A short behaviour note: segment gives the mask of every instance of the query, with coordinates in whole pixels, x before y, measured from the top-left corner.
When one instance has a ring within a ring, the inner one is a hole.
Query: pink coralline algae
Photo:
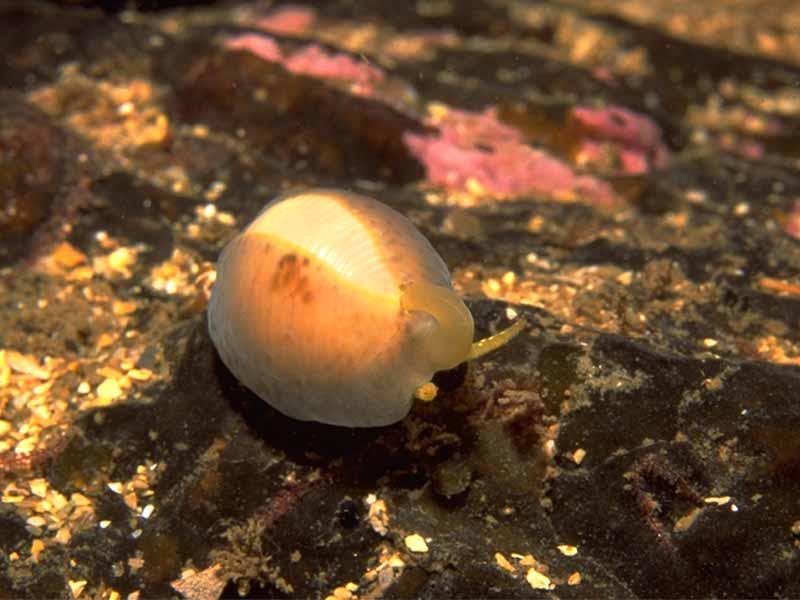
[[[330,53],[318,46],[312,44],[298,50],[290,55],[284,62],[284,66],[291,72],[322,78],[335,79],[365,85],[382,81],[384,77],[382,70],[368,63],[354,59],[348,55],[339,53],[335,54]]]
[[[246,50],[268,62],[282,62],[284,57],[279,44],[272,38],[267,36],[256,34],[244,34],[228,38],[225,42],[225,46],[230,49],[237,50]]]
[[[663,141],[660,127],[651,118],[625,108],[616,106],[607,106],[602,108],[586,107],[575,107],[570,114],[570,120],[586,138],[582,140],[575,159],[581,164],[605,167],[616,174],[633,175],[645,173],[653,169],[664,168],[668,161],[670,153]]]
[[[315,12],[308,7],[291,5],[287,5],[277,9],[262,17],[256,20],[255,27],[262,30],[279,35],[295,36],[305,34],[311,29],[315,22],[316,18]]]
[[[385,74],[380,68],[342,53],[333,53],[315,44],[310,44],[288,54],[284,53],[276,40],[266,35],[254,34],[244,34],[228,38],[224,43],[226,48],[248,51],[266,61],[280,64],[290,72],[319,78],[336,80],[352,84],[352,92],[367,96],[373,92],[373,85],[384,80]]]
[[[428,123],[438,129],[434,135],[404,134],[404,141],[413,154],[426,168],[428,181],[451,191],[475,192],[504,197],[539,194],[568,199],[582,199],[606,205],[615,201],[615,193],[609,183],[590,175],[578,174],[567,164],[547,153],[526,145],[519,131],[501,123],[497,118],[495,110],[490,108],[481,113],[472,113],[450,109],[433,116]]]
[[[800,200],[795,200],[792,211],[789,213],[785,227],[785,230],[788,235],[796,239],[800,239]]]

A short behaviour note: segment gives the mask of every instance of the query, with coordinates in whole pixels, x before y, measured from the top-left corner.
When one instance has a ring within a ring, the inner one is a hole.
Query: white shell
[[[466,358],[472,338],[472,320],[468,310],[453,292],[447,267],[431,245],[405,217],[379,202],[363,196],[335,190],[312,190],[279,198],[268,204],[250,225],[224,248],[217,265],[217,278],[208,307],[210,335],[224,363],[240,381],[276,409],[294,418],[355,427],[388,425],[403,418],[411,408],[414,390],[428,380],[436,370],[453,367]]]

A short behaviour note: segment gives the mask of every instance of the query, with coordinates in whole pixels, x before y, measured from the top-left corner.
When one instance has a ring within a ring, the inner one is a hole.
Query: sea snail
[[[246,386],[280,412],[297,419],[353,427],[383,426],[401,420],[411,409],[414,391],[438,371],[452,368],[471,357],[474,326],[470,312],[452,288],[448,268],[424,236],[402,215],[372,198],[338,190],[317,189],[281,196],[269,203],[248,226],[225,247],[217,264],[217,277],[208,306],[209,332],[224,364]]]

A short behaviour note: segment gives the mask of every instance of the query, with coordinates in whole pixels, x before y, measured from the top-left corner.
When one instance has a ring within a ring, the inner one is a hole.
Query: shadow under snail
[[[450,369],[505,344],[525,326],[522,318],[498,334],[473,344],[474,325],[472,315],[453,289],[448,268],[426,238],[404,216],[380,202],[358,194],[333,189],[315,189],[281,196],[270,202],[244,230],[227,244],[220,256],[208,310],[210,335],[224,364],[246,386],[278,411],[297,419],[351,427],[387,426],[404,418],[411,409],[415,393],[437,371]]]

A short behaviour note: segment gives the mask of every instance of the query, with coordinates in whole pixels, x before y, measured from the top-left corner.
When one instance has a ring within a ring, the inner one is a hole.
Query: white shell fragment
[[[379,201],[344,191],[318,189],[279,197],[267,205],[254,221],[225,247],[219,259],[216,279],[208,309],[210,335],[225,365],[244,384],[272,406],[292,418],[353,427],[383,426],[401,420],[410,410],[415,389],[429,380],[435,371],[456,367],[468,357],[475,327],[468,309],[453,291],[447,267],[431,245],[407,219]]]

